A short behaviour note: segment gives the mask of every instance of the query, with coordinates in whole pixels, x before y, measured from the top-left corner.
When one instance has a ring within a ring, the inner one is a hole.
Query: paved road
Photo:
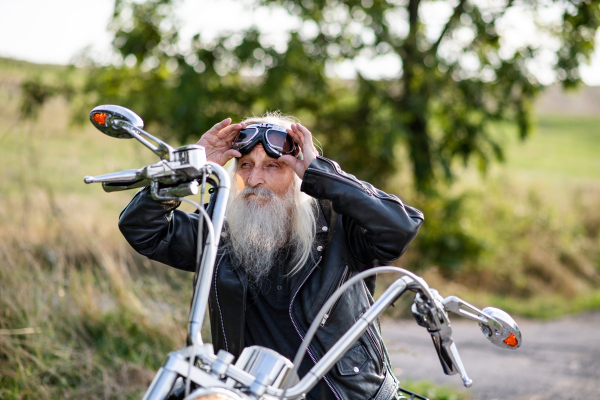
[[[500,400],[511,399],[526,400],[583,399],[600,400],[600,312],[569,317],[554,321],[542,322],[516,319],[523,334],[523,345],[516,351],[507,351],[494,346],[484,337],[476,323],[453,317],[453,336],[468,374],[475,384],[468,390],[472,400]],[[436,383],[462,388],[462,381],[458,375],[448,376],[444,375],[429,335],[425,330],[412,321],[383,321],[382,326],[383,335],[396,373],[401,379],[421,380],[426,378]]]

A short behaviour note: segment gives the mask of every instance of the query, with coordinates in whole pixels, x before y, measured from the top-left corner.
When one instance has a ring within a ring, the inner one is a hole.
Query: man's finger
[[[302,132],[301,132],[299,128],[299,124],[293,124],[292,127],[292,129],[296,136],[298,140],[297,143],[301,145],[303,148],[304,144],[304,136]]]
[[[312,143],[312,133],[305,127],[299,123],[298,125],[297,123],[300,132],[301,132],[304,138],[308,141]]]
[[[295,143],[299,145],[303,145],[302,144],[301,140],[298,134],[291,129],[287,129],[286,131],[292,138]]]
[[[241,123],[239,124],[232,125],[224,129],[224,134],[220,134],[216,137],[230,144],[233,142],[238,135],[241,130],[245,128],[245,124]]]
[[[241,157],[242,155],[239,151],[232,149],[230,149],[222,154],[222,160],[221,158],[222,165],[223,165],[233,158],[236,157]]]
[[[232,119],[231,118],[227,118],[222,121],[217,123],[211,128],[210,128],[206,133],[215,135],[219,133],[222,129],[226,127],[231,123]]]
[[[282,162],[288,165],[299,175],[298,172],[298,166],[299,160],[298,160],[294,157],[290,155],[284,155],[280,157],[279,156],[278,161]]]
[[[219,134],[227,133],[231,133],[233,131],[240,130],[242,125],[240,124],[233,124],[229,125],[220,130]]]

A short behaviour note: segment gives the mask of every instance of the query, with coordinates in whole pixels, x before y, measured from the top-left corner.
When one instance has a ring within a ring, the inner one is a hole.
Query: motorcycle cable
[[[356,275],[347,281],[334,292],[321,308],[309,328],[299,348],[293,361],[293,367],[291,371],[287,376],[279,400],[283,400],[286,392],[289,387],[292,380],[291,377],[297,374],[300,364],[306,353],[309,345],[316,333],[324,316],[329,309],[344,293],[348,288],[370,276],[380,273],[397,273],[412,279],[412,282],[408,282],[406,288],[398,294],[397,298],[403,295],[405,291],[411,289],[408,284],[418,286],[429,299],[433,300],[432,296],[429,292],[429,287],[423,279],[416,275],[406,270],[396,267],[375,267]]]
[[[204,219],[207,222],[208,234],[205,246],[214,246],[215,242],[214,229],[212,222],[208,214],[202,205],[206,181],[206,174],[203,174],[202,181],[202,188],[200,198],[200,204],[185,198],[180,198],[180,200],[188,203],[197,208],[199,212],[198,233],[199,236],[196,259],[196,279],[198,279],[200,273],[199,269],[200,265],[200,255],[202,246],[203,234],[203,226]],[[196,356],[198,341],[192,338],[192,352],[189,359],[188,372],[185,385],[185,397],[188,397],[191,387],[191,382],[190,378],[191,372]]]

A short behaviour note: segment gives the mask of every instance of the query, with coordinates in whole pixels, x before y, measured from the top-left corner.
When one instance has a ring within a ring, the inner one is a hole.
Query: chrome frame
[[[204,249],[195,291],[192,303],[188,325],[188,337],[191,342],[202,344],[201,334],[199,334],[204,320],[209,298],[210,289],[219,240],[221,235],[230,188],[230,179],[225,169],[216,163],[208,162],[207,164],[218,180],[215,204],[213,212],[212,222],[214,229],[213,241],[208,236]],[[208,219],[208,215],[205,215],[205,219]],[[199,210],[204,211],[202,206]]]

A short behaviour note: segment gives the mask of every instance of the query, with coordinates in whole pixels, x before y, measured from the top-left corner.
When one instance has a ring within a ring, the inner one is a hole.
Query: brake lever
[[[196,181],[187,182],[176,186],[165,187],[161,187],[157,181],[153,181],[151,184],[151,195],[153,199],[159,201],[172,200],[181,201],[181,198],[192,195],[196,195],[199,190],[199,183]]]
[[[465,387],[470,387],[473,382],[468,376],[461,359],[456,346],[452,338],[452,331],[450,321],[443,303],[443,299],[435,289],[429,289],[429,296],[425,296],[418,293],[415,297],[415,301],[411,308],[414,316],[418,324],[426,328],[430,334],[444,372],[447,375],[453,375],[459,373]]]
[[[456,345],[453,340],[450,331],[450,335],[441,331],[434,332],[430,331],[431,336],[443,369],[445,374],[448,375],[460,374],[462,380],[465,387],[469,387],[472,386],[473,382],[468,376],[457,349]]]

